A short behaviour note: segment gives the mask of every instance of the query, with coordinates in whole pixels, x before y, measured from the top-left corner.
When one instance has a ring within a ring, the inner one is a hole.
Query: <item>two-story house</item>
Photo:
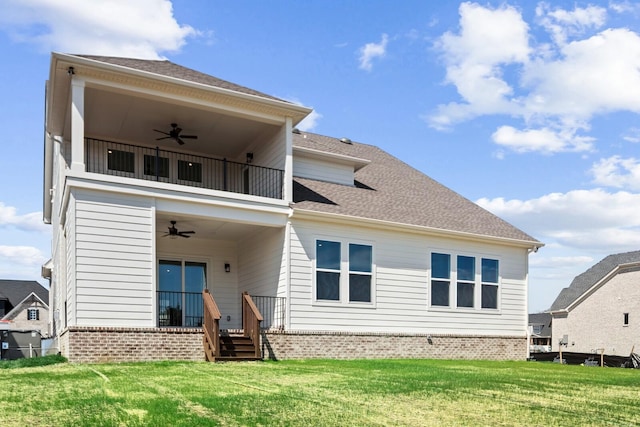
[[[53,54],[47,87],[46,104],[44,219],[53,226],[52,260],[46,272],[51,276],[51,309],[62,354],[77,361],[174,359],[220,358],[241,349],[228,338],[239,332],[249,336],[258,357],[285,358],[314,357],[420,357],[523,359],[527,356],[528,253],[538,249],[542,243],[378,148],[350,140],[297,131],[296,127],[312,110],[166,61]],[[261,336],[253,325],[261,318]]]

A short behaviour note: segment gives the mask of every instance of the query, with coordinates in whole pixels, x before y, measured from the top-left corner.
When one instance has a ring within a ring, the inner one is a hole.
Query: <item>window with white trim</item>
[[[374,290],[373,281],[373,249],[371,245],[356,243],[349,243],[338,241],[316,240],[315,300],[320,302],[353,303],[372,303]]]
[[[474,308],[475,279],[476,274],[475,271],[475,258],[473,257],[457,255],[457,285],[456,290],[457,300],[456,307]]]
[[[135,153],[126,151],[111,149],[111,148],[107,150],[107,168],[112,171],[115,171],[131,173],[135,173]]]
[[[431,306],[449,307],[451,267],[450,254],[432,253],[431,258]]]
[[[430,306],[436,308],[448,308],[497,310],[499,306],[499,260],[469,255],[454,255],[443,253],[431,252],[430,298]]]
[[[39,309],[35,308],[28,308],[27,311],[27,319],[30,321],[35,321],[39,320]]]

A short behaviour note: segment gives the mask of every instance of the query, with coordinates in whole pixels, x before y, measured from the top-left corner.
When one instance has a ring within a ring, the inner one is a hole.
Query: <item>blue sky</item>
[[[38,0],[0,0],[0,47],[4,58],[0,73],[3,154],[0,159],[0,278],[40,280],[40,266],[50,254],[50,227],[42,224],[43,102],[51,51],[164,59],[313,108],[315,113],[300,126],[309,131],[376,145],[546,243],[545,247],[530,257],[530,312],[546,309],[573,278],[610,253],[640,250],[640,3],[628,1],[490,1],[476,2],[276,0],[272,1],[149,0],[130,1]]]

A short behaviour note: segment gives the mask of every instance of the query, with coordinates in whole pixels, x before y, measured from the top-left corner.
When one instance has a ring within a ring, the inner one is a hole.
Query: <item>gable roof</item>
[[[49,296],[49,291],[36,281],[10,280],[0,280],[0,299],[8,300],[12,307],[16,307],[18,305],[27,297],[33,292],[40,300],[48,304]]]
[[[356,142],[344,143],[339,139],[306,132],[301,134],[293,134],[293,146],[321,151],[367,160],[371,162],[355,172],[355,185],[351,186],[320,181],[306,178],[294,177],[294,216],[296,211],[309,211],[348,216],[470,235],[491,237],[523,242],[540,248],[543,244],[517,228],[377,147]]]
[[[567,309],[571,305],[590,289],[601,281],[618,267],[622,265],[634,263],[640,263],[640,251],[629,252],[610,255],[605,258],[584,272],[574,278],[569,287],[563,288],[549,310],[553,312]]]
[[[537,325],[541,325],[542,327],[540,333],[534,335],[537,337],[552,337],[551,331],[552,325],[552,317],[550,313],[533,313],[529,314],[528,323],[530,326]]]
[[[289,102],[237,84],[176,64],[167,60],[150,60],[118,57],[87,55],[71,55],[78,57],[133,69],[192,82],[225,89],[278,101],[289,103]]]

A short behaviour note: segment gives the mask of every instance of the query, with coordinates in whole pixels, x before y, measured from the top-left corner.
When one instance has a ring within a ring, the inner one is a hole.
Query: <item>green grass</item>
[[[55,364],[67,362],[65,357],[57,355],[49,355],[49,356],[30,358],[25,358],[14,360],[0,360],[0,369],[11,369],[29,367],[45,366]]]
[[[535,362],[452,361],[432,360],[359,360],[355,361],[309,360],[296,361],[213,364],[209,363],[177,362],[85,365],[65,363],[53,365],[0,370],[0,418],[2,426],[81,426],[85,425],[118,426],[156,425],[185,426],[426,426],[432,425],[489,426],[606,426],[640,425],[640,370],[575,366]]]

